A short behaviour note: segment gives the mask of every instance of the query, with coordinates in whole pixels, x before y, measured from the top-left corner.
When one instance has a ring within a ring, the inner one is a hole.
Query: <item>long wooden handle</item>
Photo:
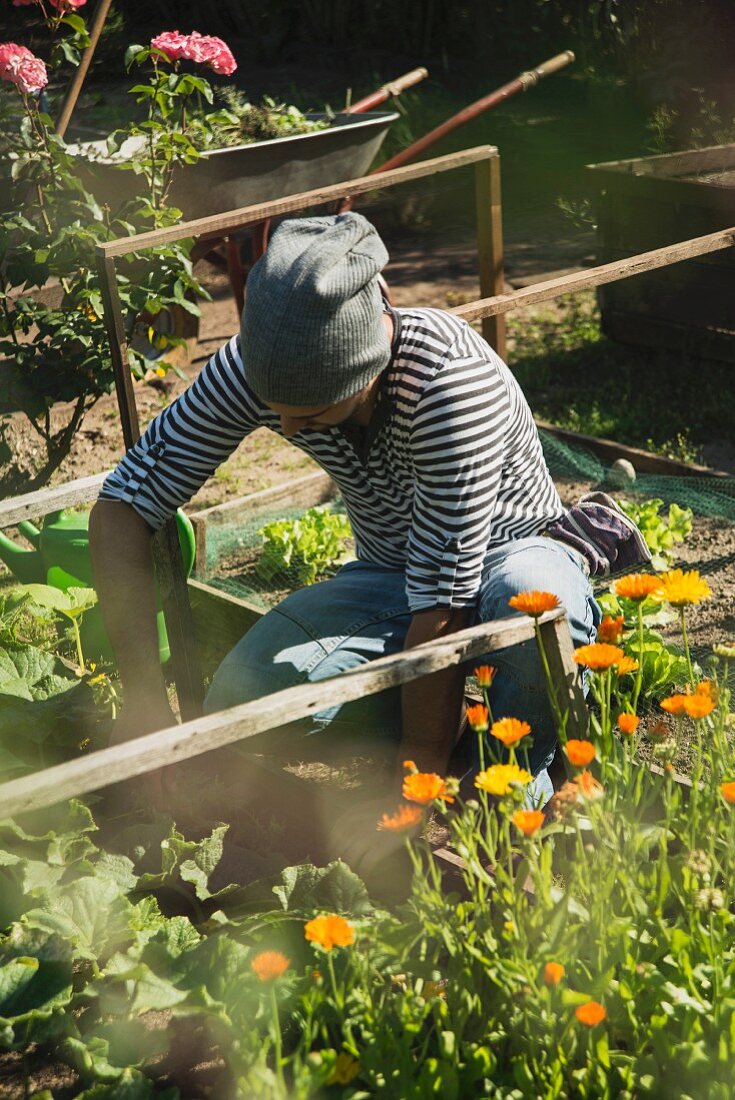
[[[573,51],[567,50],[553,57],[539,65],[532,70],[522,73],[519,78],[524,86],[524,90],[535,85],[542,79],[559,71],[564,68],[575,60],[575,55]]]
[[[345,112],[350,114],[363,113],[383,103],[391,97],[399,96],[402,92],[423,80],[428,74],[428,70],[422,67],[418,67],[385,84],[379,89],[348,107]]]
[[[93,56],[103,29],[112,0],[99,0],[90,32],[90,43],[84,52],[64,99],[61,110],[55,129],[56,134],[63,138],[65,134]]]

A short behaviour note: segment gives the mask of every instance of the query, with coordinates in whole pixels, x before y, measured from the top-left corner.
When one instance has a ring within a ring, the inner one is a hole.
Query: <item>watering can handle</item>
[[[557,55],[542,63],[533,69],[522,73],[519,78],[523,84],[525,90],[536,85],[542,79],[559,71],[575,60],[575,54],[570,49]]]

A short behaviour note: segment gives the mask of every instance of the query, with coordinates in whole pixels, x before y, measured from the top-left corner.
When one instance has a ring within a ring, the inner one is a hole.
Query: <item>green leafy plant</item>
[[[94,249],[100,243],[177,221],[181,212],[165,207],[160,191],[152,183],[148,194],[114,209],[100,205],[80,181],[77,164],[36,94],[6,78],[0,90],[0,339],[0,357],[11,408],[20,409],[44,445],[46,459],[29,470],[15,463],[4,435],[0,436],[6,459],[0,484],[12,491],[22,482],[25,491],[45,482],[67,453],[88,411],[114,384]],[[193,276],[187,245],[178,243],[127,255],[119,266],[119,290],[126,334],[129,343],[142,315],[152,323],[164,308],[199,313],[193,299],[204,292]],[[149,363],[138,352],[130,351],[131,369],[142,378]],[[155,180],[160,169],[153,144],[150,179]],[[159,336],[166,350],[183,342],[180,338]],[[59,416],[58,402],[70,402],[69,411]],[[75,51],[51,55],[60,62]],[[164,355],[157,363],[162,370],[169,369]],[[41,88],[46,77],[38,76],[35,87]],[[82,18],[70,15],[76,28]],[[52,31],[55,17],[47,18]]]
[[[202,147],[225,147],[320,131],[329,127],[329,120],[307,118],[296,106],[279,102],[268,96],[264,96],[261,104],[252,104],[242,90],[226,87],[215,94],[222,108],[205,116],[202,120],[206,126],[206,134],[201,137]]]
[[[669,505],[668,513],[663,515],[664,502],[656,497],[641,502],[622,499],[618,500],[619,505],[641,530],[647,545],[653,556],[652,564],[656,570],[668,568],[674,559],[673,547],[684,542],[691,535],[693,515],[692,510],[687,507],[683,508],[674,502]]]
[[[351,559],[352,555],[347,544],[352,532],[347,515],[331,512],[326,505],[310,509],[297,519],[275,521],[264,526],[258,533],[264,540],[261,556],[256,564],[256,572],[263,581],[270,582],[277,578],[286,579],[295,585],[311,584],[320,575]]]
[[[85,665],[79,626],[82,616],[98,602],[96,592],[91,588],[69,587],[65,592],[51,585],[31,584],[20,589],[38,607],[57,612],[71,623],[80,670],[84,671]]]

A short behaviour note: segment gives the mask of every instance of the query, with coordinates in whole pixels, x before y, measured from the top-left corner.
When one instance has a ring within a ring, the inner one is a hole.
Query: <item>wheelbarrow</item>
[[[542,63],[533,69],[522,72],[518,77],[478,100],[451,117],[424,136],[373,170],[372,175],[398,168],[418,158],[428,149],[450,133],[516,94],[533,88],[544,78],[558,72],[575,60],[575,55],[571,50],[567,50]],[[390,83],[346,109],[347,114],[358,114],[367,111],[384,101],[392,92]],[[240,313],[244,304],[244,276],[241,265],[237,271],[237,256],[228,256],[231,283]],[[252,250],[254,262],[261,256],[267,247],[269,223],[263,222],[253,227]],[[342,213],[352,207],[352,200],[348,196],[338,206]]]

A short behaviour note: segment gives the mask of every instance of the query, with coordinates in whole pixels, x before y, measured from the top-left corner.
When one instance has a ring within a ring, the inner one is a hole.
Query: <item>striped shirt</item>
[[[510,540],[538,534],[565,513],[547,468],[530,409],[512,373],[486,342],[466,323],[438,309],[393,309],[395,328],[391,360],[383,376],[378,403],[369,424],[366,446],[356,447],[353,433],[346,425],[304,427],[291,439],[332,477],[340,491],[352,525],[358,559],[405,569],[410,610],[471,607],[477,597],[486,550]],[[249,387],[237,335],[215,353],[190,387],[156,418],[104,483],[100,499],[126,501],[156,530],[186,502],[249,433],[262,425],[281,435],[280,416],[264,405]]]

